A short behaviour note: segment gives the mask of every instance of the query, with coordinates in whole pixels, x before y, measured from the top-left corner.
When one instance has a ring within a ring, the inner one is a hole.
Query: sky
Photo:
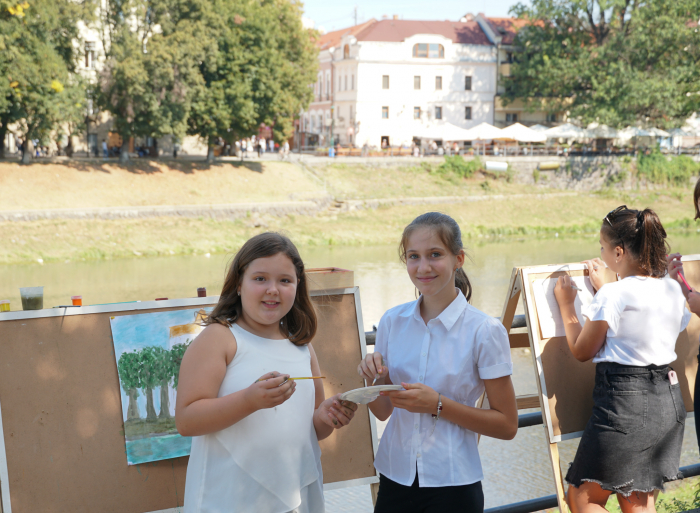
[[[354,25],[355,7],[357,8],[357,22],[361,23],[372,18],[381,19],[383,14],[389,17],[396,14],[402,19],[427,20],[459,20],[464,14],[469,13],[477,14],[482,11],[486,16],[501,17],[506,17],[511,6],[519,2],[516,0],[492,0],[485,2],[470,0],[441,0],[435,3],[423,0],[356,0],[349,2],[330,2],[326,0],[304,0],[304,6],[305,12],[304,17],[313,20],[317,29],[322,29],[326,32],[336,30]],[[523,0],[526,4],[530,0]]]

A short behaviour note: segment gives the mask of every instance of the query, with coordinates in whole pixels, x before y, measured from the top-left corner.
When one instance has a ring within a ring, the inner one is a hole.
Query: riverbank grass
[[[624,203],[632,207],[653,207],[658,213],[668,231],[695,231],[699,228],[693,220],[692,192],[689,188],[658,192],[646,192],[634,194],[583,194],[568,196],[518,196],[461,204],[440,204],[386,207],[314,216],[255,216],[233,221],[198,218],[171,217],[111,220],[46,220],[30,222],[0,222],[0,237],[6,243],[0,246],[0,264],[84,260],[234,252],[251,236],[264,231],[283,231],[301,246],[348,246],[396,244],[404,227],[417,216],[427,211],[441,211],[453,216],[461,226],[466,246],[477,240],[502,238],[596,236],[604,214]],[[501,193],[520,193],[519,186],[501,183]]]

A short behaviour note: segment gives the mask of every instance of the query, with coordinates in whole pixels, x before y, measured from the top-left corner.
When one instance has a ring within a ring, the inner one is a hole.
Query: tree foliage
[[[700,108],[700,35],[697,22],[700,15],[700,0],[533,0],[531,5],[519,3],[512,10],[517,16],[531,21],[517,35],[515,41],[516,50],[510,76],[505,81],[504,105],[521,98],[531,109],[541,108],[543,98],[546,110],[553,112],[568,110],[571,117],[586,123],[594,121],[618,127],[640,122],[656,126],[669,127],[682,125],[685,119]]]
[[[317,52],[310,32],[301,26],[301,5],[293,0],[263,0],[256,2],[240,0],[218,0],[215,7],[219,15],[217,23],[211,27],[215,51],[200,63],[199,68],[203,83],[196,89],[188,125],[190,134],[199,136],[212,147],[219,136],[227,140],[256,133],[261,123],[274,127],[274,136],[279,139],[289,138],[293,130],[293,120],[300,110],[308,105],[313,95],[310,85],[314,83],[317,69]]]
[[[0,81],[0,122],[2,126],[0,136],[4,137],[9,124],[18,123],[20,127],[20,135],[27,139],[46,139],[63,117],[62,107],[66,101],[66,86],[75,70],[75,65],[81,44],[78,29],[80,21],[87,21],[92,17],[87,3],[58,0],[0,0]]]

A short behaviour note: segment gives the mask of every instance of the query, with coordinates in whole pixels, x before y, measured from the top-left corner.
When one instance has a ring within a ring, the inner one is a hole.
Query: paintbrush
[[[313,376],[311,377],[291,377],[287,378],[279,385],[277,386],[282,386],[290,380],[295,380],[316,379],[325,379],[325,376]]]

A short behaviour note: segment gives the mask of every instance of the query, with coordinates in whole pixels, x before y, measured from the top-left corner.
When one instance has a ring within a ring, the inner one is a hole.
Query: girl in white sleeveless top
[[[180,369],[175,422],[181,435],[194,437],[187,472],[184,505],[185,513],[324,513],[323,480],[318,441],[350,422],[358,405],[342,401],[336,396],[325,400],[322,380],[293,381],[289,377],[321,376],[321,371],[314,351],[309,342],[316,333],[316,317],[308,294],[303,264],[296,248],[288,238],[275,233],[264,233],[247,241],[232,262],[218,303],[206,321],[207,326],[187,350]]]

